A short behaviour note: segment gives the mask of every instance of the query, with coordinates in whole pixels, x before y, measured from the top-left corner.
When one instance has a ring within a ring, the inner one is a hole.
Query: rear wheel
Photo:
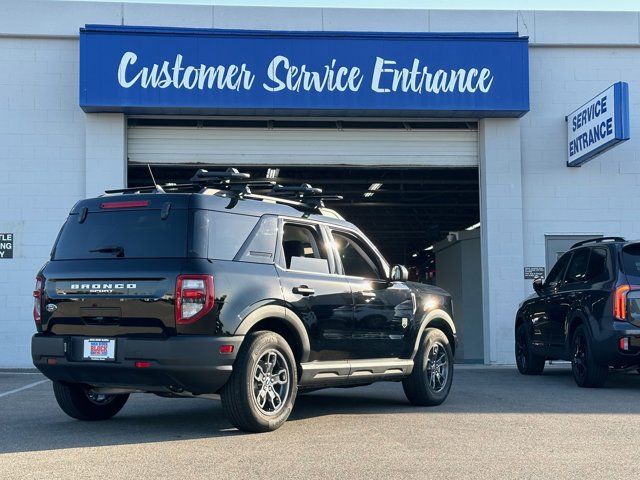
[[[528,326],[524,323],[519,325],[516,331],[515,342],[515,352],[517,367],[519,372],[524,375],[540,375],[543,373],[545,365],[545,357],[537,354],[533,352]]]
[[[582,324],[575,330],[572,341],[572,371],[575,380],[579,387],[594,388],[598,388],[603,386],[608,376],[608,365],[602,365],[597,363],[594,356],[590,338],[586,329]]]
[[[66,384],[58,382],[53,382],[54,395],[61,409],[68,415],[73,418],[86,421],[92,421],[105,420],[110,418],[117,414],[123,407],[129,398],[129,394],[108,395],[96,393],[89,388],[79,384]]]
[[[293,408],[297,392],[297,376],[295,360],[291,349],[283,337],[271,331],[253,332],[247,336],[235,362],[232,375],[221,391],[222,404],[229,421],[240,430],[252,432],[263,432],[276,430],[287,420]]]
[[[453,374],[453,354],[447,337],[440,329],[428,328],[425,332],[418,351],[414,360],[414,367],[411,374],[403,380],[403,388],[406,396],[413,405],[427,406],[439,405],[444,402],[448,395],[452,384]]]

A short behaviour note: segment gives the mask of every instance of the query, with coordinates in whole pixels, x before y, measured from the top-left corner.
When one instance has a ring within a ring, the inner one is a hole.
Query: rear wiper
[[[89,250],[90,253],[112,253],[116,255],[116,257],[124,257],[124,248],[120,246],[106,246],[100,248]]]

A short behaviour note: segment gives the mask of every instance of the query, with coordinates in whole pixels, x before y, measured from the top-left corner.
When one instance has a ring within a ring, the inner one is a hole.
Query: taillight
[[[190,324],[195,322],[211,311],[214,305],[214,284],[212,275],[178,275],[176,286],[175,311],[175,317],[176,323],[181,325]]]
[[[35,288],[33,292],[34,301],[33,310],[33,317],[36,324],[39,325],[41,322],[41,304],[43,292],[44,284],[44,278],[41,276],[37,276],[36,281]]]
[[[613,305],[613,317],[619,320],[626,321],[627,319],[627,294],[631,289],[630,285],[622,285],[617,287],[615,291]]]
[[[113,209],[130,208],[134,208],[147,207],[150,201],[144,200],[139,201],[129,201],[107,202],[101,203],[100,206],[101,209]]]

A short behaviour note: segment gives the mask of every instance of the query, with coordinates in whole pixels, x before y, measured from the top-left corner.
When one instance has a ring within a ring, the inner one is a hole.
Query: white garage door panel
[[[371,129],[338,131],[326,129],[282,129],[216,128],[133,126],[128,128],[128,156],[131,163],[180,164],[214,163],[231,164],[288,164],[295,165],[318,164],[363,165],[410,165],[459,167],[478,166],[477,131],[463,130],[380,130]]]

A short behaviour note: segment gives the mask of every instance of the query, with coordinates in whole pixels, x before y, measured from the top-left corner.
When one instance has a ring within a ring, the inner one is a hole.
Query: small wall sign
[[[566,117],[568,135],[567,154],[568,152],[567,166],[576,167],[591,159],[616,145],[630,138],[629,119],[629,103],[628,84],[624,82],[618,82],[599,94],[571,113]]]
[[[13,253],[14,237],[13,233],[0,233],[0,259],[4,259],[13,258]]]
[[[545,274],[545,267],[524,267],[524,279],[534,279],[537,277],[544,278]]]

